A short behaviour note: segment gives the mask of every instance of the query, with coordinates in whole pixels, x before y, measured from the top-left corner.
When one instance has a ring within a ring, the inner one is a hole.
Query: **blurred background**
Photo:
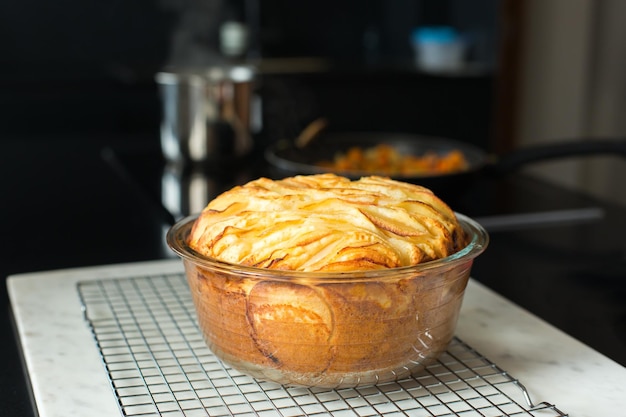
[[[253,135],[257,150],[277,140],[296,137],[313,119],[325,117],[331,130],[419,133],[467,141],[497,155],[528,145],[553,141],[626,136],[626,24],[626,3],[621,0],[394,0],[287,1],[283,0],[58,0],[4,0],[0,5],[0,138],[47,136],[50,140],[69,135],[89,137],[121,134],[158,141],[163,108],[155,75],[164,69],[201,67],[238,63],[253,64],[257,70],[253,109],[259,121]],[[553,182],[626,204],[622,182],[626,175],[625,160],[610,155],[535,164],[526,170]],[[464,44],[462,61],[453,68],[424,68],[416,59],[416,28],[433,26],[453,28]]]

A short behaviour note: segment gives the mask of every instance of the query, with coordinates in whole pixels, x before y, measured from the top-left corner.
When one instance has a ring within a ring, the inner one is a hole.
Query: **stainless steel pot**
[[[161,144],[164,157],[169,163],[202,163],[223,161],[230,158],[246,156],[252,148],[251,121],[254,80],[255,73],[253,67],[243,66],[218,66],[201,69],[185,69],[159,72],[156,76],[156,80],[159,85],[162,103]]]

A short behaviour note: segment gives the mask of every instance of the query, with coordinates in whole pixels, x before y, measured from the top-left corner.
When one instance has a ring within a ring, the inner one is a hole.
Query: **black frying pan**
[[[456,190],[474,180],[477,175],[503,176],[533,162],[575,156],[588,156],[594,154],[616,154],[626,157],[626,139],[602,139],[567,141],[556,142],[551,144],[527,147],[499,157],[488,154],[481,149],[468,143],[442,138],[396,133],[327,133],[321,134],[301,149],[290,142],[279,142],[267,149],[265,156],[268,162],[281,174],[287,175],[323,173],[330,171],[315,164],[323,160],[332,160],[338,152],[344,152],[352,146],[367,148],[383,143],[393,146],[403,154],[422,155],[428,151],[443,154],[455,149],[463,152],[468,163],[468,169],[457,173],[428,175],[394,176],[395,179],[422,185],[432,189],[436,192]],[[345,172],[335,172],[339,174],[353,178],[377,173]]]

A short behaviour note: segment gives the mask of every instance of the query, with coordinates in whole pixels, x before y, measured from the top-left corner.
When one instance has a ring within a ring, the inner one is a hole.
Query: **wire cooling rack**
[[[206,346],[197,324],[193,304],[183,273],[107,280],[79,282],[78,289],[84,316],[92,331],[122,415],[139,417],[156,416],[178,417],[221,416],[259,416],[263,417],[320,416],[354,417],[377,416],[461,416],[465,417],[526,416],[567,416],[550,403],[533,404],[526,390],[520,382],[456,337],[439,360],[414,377],[382,385],[333,390],[284,387],[278,384],[256,380],[221,363]]]

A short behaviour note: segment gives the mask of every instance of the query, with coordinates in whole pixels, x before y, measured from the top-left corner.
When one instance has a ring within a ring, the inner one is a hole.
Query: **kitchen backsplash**
[[[304,0],[296,2],[284,0],[147,0],[106,2],[69,0],[54,4],[41,0],[27,3],[11,0],[0,4],[0,13],[4,36],[0,40],[3,64],[0,70],[0,111],[3,115],[0,136],[28,133],[38,134],[80,132],[157,132],[160,115],[159,97],[153,74],[167,65],[206,65],[227,60],[220,50],[220,26],[228,20],[243,23],[250,36],[245,55],[254,58],[318,57],[352,65],[353,72],[329,73],[267,77],[261,86],[268,136],[273,138],[292,135],[315,117],[328,115],[337,129],[411,130],[455,136],[466,135],[485,141],[490,122],[492,83],[488,75],[460,80],[437,80],[427,85],[402,71],[400,77],[388,68],[396,63],[410,63],[412,52],[408,37],[414,27],[421,24],[453,24],[478,39],[475,58],[490,66],[495,61],[498,0],[473,1],[471,7],[461,0],[401,0],[390,2],[382,0]],[[451,129],[450,118],[456,121],[458,127]]]

